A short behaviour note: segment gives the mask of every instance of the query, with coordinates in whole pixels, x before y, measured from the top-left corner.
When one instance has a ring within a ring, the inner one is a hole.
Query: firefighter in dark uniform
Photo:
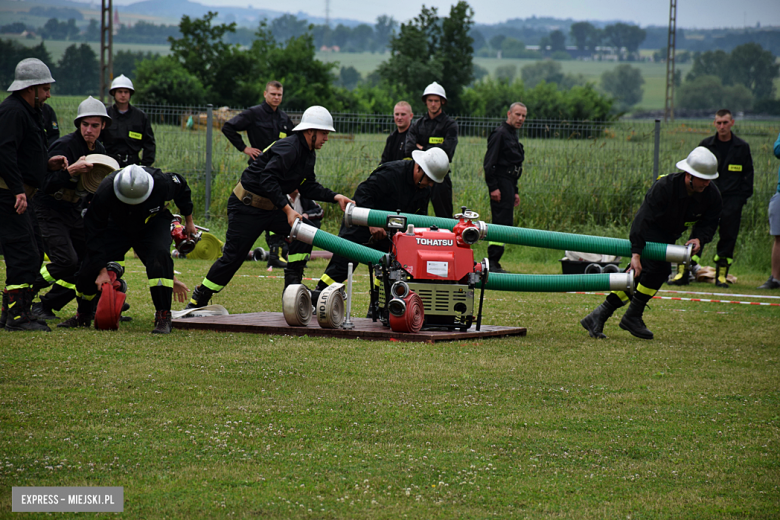
[[[446,94],[443,87],[434,81],[433,83],[427,86],[421,98],[428,108],[425,115],[413,123],[407,133],[405,148],[406,157],[411,157],[411,152],[416,149],[425,151],[433,147],[441,148],[446,152],[450,163],[452,163],[458,140],[458,125],[441,110],[446,103]],[[442,183],[433,187],[431,199],[435,215],[442,218],[453,218],[452,181],[449,173]]]
[[[720,217],[722,202],[719,191],[711,180],[718,178],[718,162],[714,155],[705,148],[697,146],[686,159],[676,163],[681,172],[660,177],[649,190],[633,221],[629,235],[632,255],[629,268],[634,270],[637,285],[629,306],[619,324],[620,328],[641,339],[653,339],[653,334],[645,325],[642,318],[645,307],[667,278],[670,268],[669,262],[639,258],[647,242],[674,244],[688,226],[692,226],[690,238],[685,245],[692,245],[694,254],[700,253],[701,246],[712,239]],[[608,318],[629,300],[625,292],[615,291],[608,295],[603,303],[580,322],[593,338],[605,338],[603,327]]]
[[[524,124],[527,114],[527,107],[519,101],[511,105],[507,113],[507,120],[492,131],[488,138],[487,150],[484,160],[483,165],[490,198],[490,204],[493,224],[514,226],[513,209],[519,206],[520,200],[518,189],[518,181],[522,173],[522,167],[524,159],[524,148],[518,139],[517,132]],[[507,272],[500,266],[500,260],[504,252],[504,243],[490,242],[488,246],[488,256],[491,272]]]
[[[185,220],[185,231],[191,238],[196,232],[192,217],[193,207],[190,188],[183,176],[173,173],[165,173],[155,168],[130,165],[107,176],[99,186],[84,216],[84,225],[87,242],[87,253],[77,276],[77,291],[78,311],[76,315],[58,326],[65,327],[90,327],[94,301],[100,287],[110,282],[106,267],[110,260],[124,257],[131,247],[145,265],[152,299],[155,309],[155,327],[152,332],[158,334],[166,334],[171,332],[171,306],[174,284],[174,267],[170,252],[172,240],[170,227],[173,217],[166,204],[172,200]]]
[[[30,311],[33,295],[32,287],[43,259],[42,243],[38,238],[33,207],[29,199],[41,185],[48,169],[53,170],[65,167],[66,159],[60,156],[47,159],[45,134],[42,125],[41,106],[50,96],[51,83],[55,81],[46,65],[38,59],[28,58],[18,63],[15,70],[15,79],[8,89],[11,93],[0,105],[0,223],[0,241],[6,266],[6,283],[2,299],[3,303],[0,323],[6,330],[17,331],[24,330],[49,331],[49,327],[33,318]]]
[[[56,114],[53,108],[45,102],[42,106],[43,128],[46,135],[47,143],[47,147],[50,147],[60,136],[60,131]]]
[[[260,155],[273,143],[290,135],[294,125],[288,115],[279,108],[283,99],[283,85],[277,81],[271,81],[266,84],[264,92],[264,102],[243,111],[225,123],[222,128],[222,132],[235,148],[249,156],[249,164]],[[287,245],[283,237],[268,231],[266,237],[270,252],[269,266],[285,268],[286,264]],[[246,131],[250,143],[248,147],[239,132]]]
[[[111,124],[104,104],[90,96],[79,105],[75,121],[76,131],[57,140],[49,149],[49,156],[61,155],[67,158],[68,166],[56,172],[49,172],[42,187],[33,199],[40,228],[50,262],[42,266],[33,287],[35,293],[53,284],[53,288],[41,297],[41,302],[33,304],[32,310],[40,318],[48,320],[57,318],[52,311],[61,309],[75,297],[76,273],[84,255],[86,246],[82,214],[82,197],[86,194],[79,192],[78,183],[81,175],[92,170],[92,165],[84,157],[91,154],[106,154],[105,149],[98,139],[102,131]]]
[[[408,157],[405,152],[405,145],[407,133],[414,115],[411,107],[409,103],[405,101],[400,101],[395,105],[393,115],[397,129],[389,135],[386,141],[386,145],[381,156],[381,164],[392,161],[402,160]]]
[[[741,223],[742,210],[747,201],[753,195],[754,169],[749,144],[732,133],[731,129],[734,123],[731,112],[725,109],[717,111],[714,123],[717,130],[716,134],[701,141],[698,145],[708,148],[717,158],[719,177],[715,181],[723,200],[723,207],[719,227],[719,238],[715,257],[716,269],[715,283],[718,287],[729,288],[726,278],[733,261],[735,247]]]
[[[132,81],[123,74],[113,80],[109,93],[114,97],[115,102],[107,111],[112,120],[112,125],[105,130],[102,139],[108,155],[116,159],[121,168],[131,164],[139,164],[143,166],[152,166],[155,160],[156,146],[155,138],[150,121],[144,112],[130,104],[130,99],[134,91]],[[142,157],[138,158],[141,151],[143,151]]]
[[[316,151],[327,141],[329,132],[335,131],[332,118],[328,110],[320,106],[312,106],[304,112],[300,124],[293,128],[293,135],[279,140],[249,165],[228,200],[228,227],[223,254],[213,265],[200,285],[195,288],[187,308],[195,308],[207,305],[212,295],[225,287],[243,263],[249,250],[264,231],[270,230],[283,236],[289,236],[292,224],[302,216],[290,204],[287,195],[298,189],[301,195],[312,200],[338,203],[343,211],[351,200],[324,187],[317,182],[315,173]],[[285,270],[285,285],[302,283],[304,260],[308,258],[313,246],[296,240],[290,247],[290,255],[302,255],[302,260],[289,263]]]
[[[364,181],[357,188],[353,197],[358,207],[390,211],[400,210],[405,213],[426,215],[431,193],[431,187],[442,182],[449,170],[449,163],[446,153],[437,147],[427,151],[413,150],[413,161],[400,160],[382,164]],[[355,243],[367,246],[379,251],[388,252],[392,246],[383,227],[352,226],[348,228],[342,221],[338,236]],[[321,291],[333,283],[342,283],[347,277],[349,259],[334,253],[312,296],[312,300],[316,301],[317,291]]]

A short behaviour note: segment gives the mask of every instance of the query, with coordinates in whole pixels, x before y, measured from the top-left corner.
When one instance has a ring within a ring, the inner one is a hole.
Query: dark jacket
[[[222,128],[223,133],[235,148],[242,152],[247,146],[238,132],[246,131],[251,147],[259,149],[263,151],[274,142],[290,135],[294,126],[288,115],[280,109],[274,110],[265,102],[243,111],[225,123]]]
[[[80,176],[70,176],[66,168],[53,172],[48,172],[41,187],[41,191],[36,195],[36,199],[39,204],[54,209],[66,211],[72,207],[75,203],[57,199],[57,195],[64,190],[76,190]],[[92,154],[106,154],[105,149],[100,141],[96,141],[94,151],[89,149],[79,130],[66,135],[56,141],[49,149],[48,156],[62,155],[66,157],[70,166],[78,161],[80,157]]]
[[[107,111],[109,116],[112,120],[111,124],[101,132],[101,138],[108,154],[119,162],[121,168],[131,164],[140,164],[144,166],[150,166],[155,162],[156,146],[154,134],[149,120],[145,113],[132,105],[128,105],[128,111],[123,114],[113,104]],[[139,154],[143,150],[143,158],[139,160]]]
[[[383,151],[381,158],[380,163],[384,163],[392,161],[401,160],[408,158],[404,151],[406,139],[409,128],[403,132],[399,132],[397,129],[389,135],[386,141],[386,145]]]
[[[490,133],[488,138],[487,149],[483,164],[486,182],[491,192],[499,188],[498,183],[498,177],[506,177],[514,180],[514,194],[518,193],[517,182],[522,174],[522,167],[524,159],[524,146],[519,142],[516,129],[504,121]]]
[[[400,160],[382,164],[364,181],[357,188],[353,197],[357,206],[366,208],[390,211],[400,210],[405,213],[426,215],[431,194],[431,188],[418,189],[414,181],[414,161]]]
[[[107,249],[107,236],[119,233],[133,235],[144,232],[145,227],[152,218],[173,219],[166,206],[167,202],[173,200],[182,216],[192,215],[193,209],[190,189],[183,176],[173,173],[165,173],[156,168],[144,167],[153,176],[154,186],[149,198],[141,204],[133,205],[127,204],[119,200],[114,193],[113,180],[118,172],[111,173],[99,186],[84,216],[84,224],[89,257],[97,260],[96,264],[103,265],[113,259],[105,256]]]
[[[312,200],[305,197],[299,195],[301,205],[303,210],[302,214],[304,213],[308,215],[309,220],[321,220],[324,215],[324,211],[322,207],[316,202]]]
[[[23,184],[36,188],[41,186],[47,170],[46,138],[41,121],[41,112],[28,104],[18,93],[14,92],[0,103],[0,175],[13,195],[24,193]]]
[[[423,152],[433,147],[442,148],[447,154],[450,162],[452,162],[458,141],[458,125],[443,112],[432,120],[427,112],[424,116],[412,123],[408,131],[404,149],[405,157],[411,157],[411,152],[418,149],[416,144],[421,143]]]
[[[688,195],[685,184],[685,173],[680,172],[660,177],[648,191],[633,221],[629,236],[632,254],[636,253],[641,254],[647,242],[653,242],[673,244],[689,226],[693,226],[690,236],[691,239],[698,238],[703,246],[711,241],[719,221],[722,205],[721,196],[716,186],[712,183],[701,193],[695,193],[691,196]]]
[[[337,194],[317,183],[314,167],[316,160],[316,152],[309,149],[302,132],[297,132],[290,136],[277,141],[245,169],[241,176],[241,183],[244,189],[258,195],[268,198],[280,209],[289,204],[287,194],[297,189],[304,197],[314,200],[326,202],[335,202],[334,198]]]
[[[52,107],[47,104],[43,104],[42,106],[43,128],[46,135],[47,143],[47,147],[51,146],[60,136],[60,131],[56,114]]]
[[[726,157],[720,157],[718,147],[716,146],[717,134],[701,141],[699,145],[707,148],[717,157],[719,177],[714,181],[723,197],[738,197],[745,201],[753,195],[754,171],[749,144],[732,133],[732,143]]]

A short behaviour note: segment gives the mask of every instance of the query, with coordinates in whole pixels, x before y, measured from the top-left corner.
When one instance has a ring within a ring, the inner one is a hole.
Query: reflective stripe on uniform
[[[493,242],[488,242],[488,245],[491,246],[497,246],[504,247],[505,245],[505,243]]]
[[[624,291],[611,291],[611,294],[618,296],[623,303],[627,302],[629,299],[627,295]]]
[[[174,284],[173,279],[158,278],[154,279],[149,279],[148,282],[149,287],[166,287],[173,288]]]
[[[40,273],[42,276],[49,284],[53,284],[57,281],[48,271],[47,266],[48,264],[41,266]]]
[[[287,262],[290,263],[298,261],[308,261],[308,260],[310,256],[308,253],[300,253],[298,254],[294,254],[290,255],[288,254]]]
[[[82,294],[84,293],[77,292],[76,295],[79,298],[86,301],[90,301],[94,299],[95,298],[97,294],[87,295]]]
[[[19,285],[7,285],[5,289],[7,290],[5,291],[11,291],[15,290],[29,288],[33,286],[30,284],[21,284]]]
[[[643,294],[647,295],[651,297],[655,295],[658,291],[657,289],[652,289],[645,286],[640,283],[640,284],[637,285],[636,291]]]
[[[336,282],[331,277],[324,273],[320,279],[320,281],[321,281],[329,286]]]
[[[76,289],[76,285],[72,283],[67,282],[63,280],[56,280],[55,283],[67,289],[74,290]]]
[[[218,285],[212,282],[205,278],[202,282],[202,286],[203,285],[207,288],[215,292],[217,292],[221,291],[224,287],[223,285]]]

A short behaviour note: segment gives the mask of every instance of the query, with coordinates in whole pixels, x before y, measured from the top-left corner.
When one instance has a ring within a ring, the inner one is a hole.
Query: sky
[[[668,26],[669,0],[546,0],[542,1],[514,0],[468,0],[475,12],[475,22],[486,24],[494,24],[513,18],[544,17],[571,18],[575,20],[599,20],[608,21],[619,20],[644,26],[653,25]],[[677,26],[683,28],[707,28],[755,26],[758,21],[763,26],[780,26],[780,0],[678,0],[677,5]],[[422,3],[418,0],[394,0],[390,2],[368,2],[364,0],[330,0],[330,18],[348,18],[373,23],[379,15],[392,15],[397,21],[405,21],[419,14]],[[275,2],[268,0],[191,0],[206,5],[252,7],[295,13],[301,11],[314,16],[325,16],[325,0],[289,0],[285,2]],[[457,2],[450,0],[426,0],[425,5],[438,7],[440,14],[448,14],[450,6]],[[125,5],[138,0],[114,0],[114,5]]]

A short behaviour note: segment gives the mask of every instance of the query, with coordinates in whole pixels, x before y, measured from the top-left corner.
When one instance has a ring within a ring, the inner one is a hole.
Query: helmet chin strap
[[[36,109],[41,107],[41,103],[39,101],[39,96],[38,85],[36,85],[32,88],[34,88],[34,108],[36,108]]]
[[[315,150],[315,146],[316,138],[318,130],[314,129],[313,128],[311,139],[311,150],[313,151]]]
[[[688,172],[689,178],[689,184],[692,191],[696,191],[694,190],[693,181],[693,175],[689,173]]]

